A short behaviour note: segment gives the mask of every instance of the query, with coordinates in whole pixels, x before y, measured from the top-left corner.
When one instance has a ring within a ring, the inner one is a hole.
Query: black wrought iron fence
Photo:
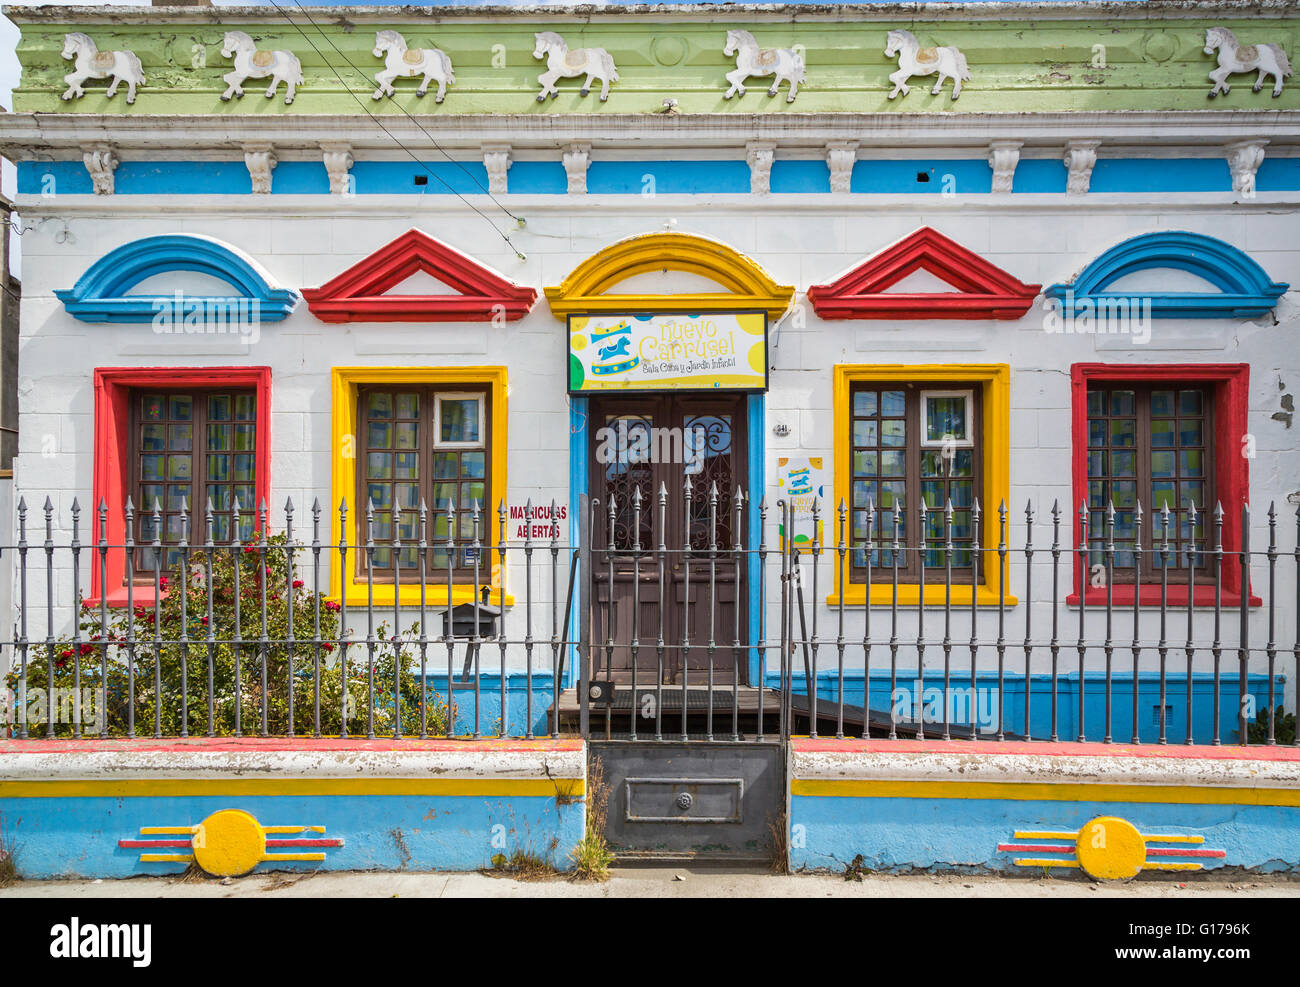
[[[1278,512],[1269,506],[1265,549],[1251,549],[1251,511],[1243,507],[1235,545],[1225,545],[1223,510],[1141,513],[1120,526],[1115,509],[1026,510],[1015,525],[1004,503],[990,524],[976,500],[965,517],[951,505],[915,507],[911,539],[904,504],[823,513],[820,503],[755,502],[742,491],[697,490],[688,479],[680,492],[633,490],[628,503],[582,499],[573,539],[557,524],[557,509],[525,506],[522,526],[512,529],[505,508],[420,507],[395,520],[368,505],[357,520],[345,502],[328,515],[314,502],[305,533],[290,501],[273,527],[264,503],[250,516],[234,503],[228,540],[214,541],[214,512],[191,513],[182,503],[169,541],[160,503],[141,518],[127,501],[121,538],[112,540],[106,504],[88,520],[75,500],[63,529],[48,498],[37,521],[19,501],[16,544],[0,547],[0,566],[11,567],[14,601],[0,653],[9,689],[8,724],[16,737],[337,736],[363,738],[600,735],[636,740],[775,741],[795,733],[925,739],[1066,740],[1141,743],[1296,742],[1293,716],[1281,712],[1288,670],[1300,676],[1300,635],[1288,647],[1280,641],[1279,616],[1294,626],[1300,601],[1300,511],[1292,551],[1278,549]]]
[[[807,542],[787,541],[782,553],[782,704],[817,737],[819,729],[888,737],[1221,744],[1227,735],[1236,743],[1300,743],[1293,714],[1282,713],[1284,652],[1291,650],[1291,671],[1300,678],[1300,630],[1289,649],[1278,640],[1278,613],[1289,614],[1294,629],[1300,605],[1300,509],[1297,513],[1289,601],[1279,596],[1278,512],[1274,503],[1267,510],[1268,548],[1251,549],[1251,508],[1242,505],[1237,548],[1224,546],[1224,511],[1220,503],[1207,515],[1192,504],[1177,514],[1166,506],[1146,523],[1140,501],[1128,511],[1127,539],[1117,540],[1116,507],[1078,506],[1078,527],[1056,502],[1045,520],[1027,503],[1020,545],[1010,544],[1006,502],[998,507],[993,537],[982,535],[979,499],[966,512],[972,530],[966,550],[954,543],[954,504],[914,509],[921,539],[910,545],[904,538],[906,512],[901,502],[884,511],[868,501],[861,529],[884,535],[846,543],[847,507],[842,500],[836,512],[838,538],[823,541],[821,507],[813,501]],[[804,599],[803,586],[810,581],[812,601],[821,601],[819,582],[828,557],[834,561],[835,591],[828,612]],[[954,584],[954,559],[962,557],[973,578]],[[854,578],[868,606],[855,608],[848,603]],[[872,693],[874,677],[888,688],[883,710]],[[819,616],[835,620],[835,636],[819,632]],[[857,616],[861,632],[846,634],[847,615]],[[781,502],[785,530],[791,530],[792,510]],[[911,584],[899,580],[907,569],[915,574]],[[829,668],[820,662],[828,649],[833,657]]]

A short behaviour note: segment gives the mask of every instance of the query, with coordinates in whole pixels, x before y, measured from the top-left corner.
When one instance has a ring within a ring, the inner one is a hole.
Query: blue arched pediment
[[[267,274],[251,259],[231,246],[209,237],[186,234],[167,234],[138,239],[107,253],[88,268],[73,288],[54,291],[69,313],[83,322],[153,323],[162,312],[179,322],[187,317],[200,318],[205,313],[247,312],[254,302],[257,319],[269,322],[283,320],[295,306],[299,297],[295,291],[272,286]],[[192,272],[225,282],[233,288],[230,296],[174,294],[130,294],[131,290],[152,276],[175,271]]]
[[[1290,285],[1271,281],[1263,268],[1243,251],[1217,238],[1185,231],[1170,231],[1140,235],[1118,244],[1091,261],[1072,283],[1050,285],[1044,292],[1045,297],[1057,300],[1069,316],[1084,308],[1097,310],[1099,303],[1149,301],[1151,318],[1256,318],[1270,311]],[[1171,268],[1186,271],[1214,285],[1219,291],[1190,292],[1149,290],[1110,292],[1107,288],[1127,275],[1146,270]]]

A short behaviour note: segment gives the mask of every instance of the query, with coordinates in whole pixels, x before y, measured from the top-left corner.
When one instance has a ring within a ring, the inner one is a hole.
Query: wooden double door
[[[746,606],[744,587],[747,549],[750,505],[747,489],[741,515],[737,514],[736,489],[747,484],[746,412],[744,396],[655,394],[590,400],[590,494],[593,499],[592,631],[593,667],[596,677],[631,682],[634,652],[637,684],[672,683],[706,683],[711,662],[716,686],[730,686],[737,663],[740,683],[745,684]],[[640,491],[640,511],[635,506],[635,492]]]

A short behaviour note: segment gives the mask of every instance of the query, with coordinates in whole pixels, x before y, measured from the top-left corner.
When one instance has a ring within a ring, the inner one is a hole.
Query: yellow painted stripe
[[[1204,843],[1204,837],[1199,835],[1179,835],[1157,834],[1141,834],[1145,842],[1162,842],[1188,844],[1200,844]]]
[[[303,832],[307,827],[299,825],[277,825],[275,826],[263,826],[262,828],[265,833],[272,834],[294,834]]]
[[[141,862],[189,862],[194,859],[192,854],[163,854],[145,853],[140,856]]]
[[[195,831],[195,826],[160,826],[158,827],[141,827],[139,831],[141,835],[192,835]]]
[[[585,782],[582,778],[562,779],[337,778],[322,779],[265,777],[241,778],[224,779],[151,779],[0,781],[0,798],[83,797],[178,797],[204,795],[240,796],[271,796],[392,795],[466,797],[557,797],[575,798],[585,796]],[[192,833],[192,828],[157,828],[156,833]]]
[[[1283,806],[1300,808],[1300,789],[1283,789],[1105,784],[928,781],[837,779],[796,779],[791,782],[791,795],[818,797],[961,799],[999,799],[1021,801],[1070,801]]]
[[[318,852],[302,852],[304,853],[265,854],[262,860],[275,862],[292,861],[325,861],[325,854]]]
[[[1067,839],[1072,840],[1078,837],[1078,832],[1028,831],[1015,831],[1014,836],[1017,839]]]
[[[1152,863],[1148,861],[1142,864],[1142,870],[1186,871],[1202,869],[1201,863]]]
[[[1059,860],[1047,858],[1040,859],[1036,858],[1015,858],[1013,862],[1016,866],[1039,867],[1052,867],[1078,869],[1080,865],[1075,861]]]

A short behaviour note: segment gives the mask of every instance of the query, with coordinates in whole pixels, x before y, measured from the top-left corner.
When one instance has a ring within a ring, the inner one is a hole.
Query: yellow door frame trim
[[[836,364],[833,369],[834,470],[834,503],[825,505],[825,514],[836,526],[838,503],[851,504],[851,474],[850,451],[851,417],[850,390],[853,383],[946,383],[970,380],[981,384],[982,454],[983,484],[979,493],[981,508],[980,542],[986,550],[983,577],[979,585],[953,585],[951,592],[952,606],[970,606],[973,591],[976,607],[999,605],[999,577],[996,552],[999,537],[998,506],[1004,500],[1011,511],[1009,477],[1010,417],[1010,364],[951,364],[890,365],[874,364]],[[846,606],[889,606],[893,601],[892,584],[873,581],[869,602],[864,584],[851,582],[851,570],[845,574],[844,602]],[[899,584],[898,593],[899,606],[944,606],[945,586],[927,584],[923,601],[917,584]],[[1001,573],[1005,583],[1005,605],[1012,606],[1019,602],[1010,592],[1009,552]],[[832,551],[836,568],[833,587],[839,587],[839,555]],[[839,605],[840,596],[836,588],[827,599],[829,605]],[[837,531],[826,541],[830,547],[837,543]]]
[[[490,386],[490,488],[495,501],[507,500],[508,376],[505,366],[429,367],[331,367],[332,429],[333,445],[332,492],[327,541],[337,544],[339,529],[338,505],[345,497],[349,505],[348,544],[355,546],[355,528],[350,524],[358,508],[356,466],[359,443],[357,436],[357,387],[370,384],[450,386],[483,385]],[[498,535],[497,503],[483,506],[485,518],[483,582],[491,582],[491,604],[499,603],[503,578],[495,551]],[[336,551],[331,562],[330,599],[340,603],[345,589],[347,606],[366,605],[369,593],[364,580],[357,580],[350,556],[347,573],[339,572]],[[445,571],[440,580],[435,572],[428,576],[425,600],[428,607],[448,606]],[[401,586],[398,603],[403,606],[419,606],[420,592],[418,584]],[[390,584],[374,584],[374,605],[394,605],[394,590]],[[452,587],[451,605],[474,601],[474,587],[458,583]],[[504,600],[508,607],[515,602],[508,592]]]
[[[788,310],[794,295],[794,286],[778,284],[761,266],[726,243],[697,235],[677,232],[664,232],[632,236],[606,247],[581,262],[559,285],[544,288],[550,308],[555,317],[563,319],[571,314],[648,313],[669,311],[706,312],[765,310],[773,323]],[[671,269],[717,282],[725,291],[664,294],[630,293],[608,293],[613,286],[635,275]]]

